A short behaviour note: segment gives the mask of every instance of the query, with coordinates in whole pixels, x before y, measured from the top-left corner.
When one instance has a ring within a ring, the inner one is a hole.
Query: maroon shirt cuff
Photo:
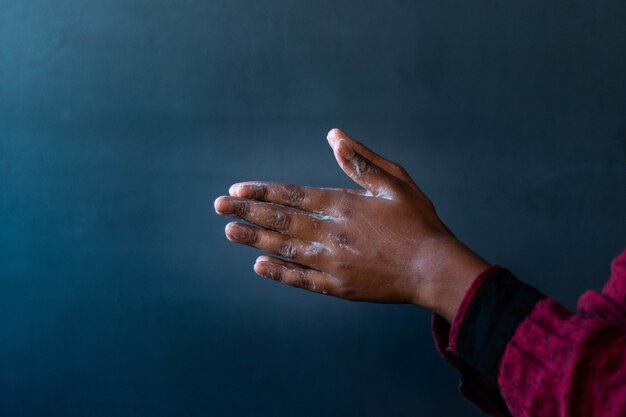
[[[434,313],[432,317],[432,332],[436,347],[441,356],[446,360],[458,368],[461,362],[457,352],[456,346],[458,338],[458,333],[468,306],[478,290],[492,273],[501,268],[499,265],[491,265],[481,272],[474,280],[468,289],[458,309],[454,320],[451,326],[446,319],[439,315]]]
[[[432,320],[432,330],[437,350],[442,357],[460,371],[461,377],[459,389],[464,396],[482,410],[491,415],[499,417],[508,417],[510,414],[500,394],[498,387],[475,370],[458,356],[456,349],[459,331],[468,307],[479,289],[493,273],[501,269],[497,264],[487,268],[478,275],[470,286],[457,312],[452,326],[441,316],[433,313]]]
[[[502,268],[498,265],[491,265],[479,274],[474,280],[468,289],[458,309],[450,328],[448,344],[449,342],[450,351],[457,356],[459,355],[457,345],[459,333],[468,308],[477,293],[481,287],[494,272]]]
[[[507,269],[499,268],[491,273],[479,288],[469,302],[464,312],[456,337],[456,351],[459,357],[485,377],[496,384],[500,361],[507,346],[521,322],[530,314],[534,307],[545,295],[533,287],[520,281]]]

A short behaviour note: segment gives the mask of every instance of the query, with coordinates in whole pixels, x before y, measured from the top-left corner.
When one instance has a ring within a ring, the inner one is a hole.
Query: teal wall
[[[227,244],[223,234],[224,219],[213,214],[213,200],[237,180],[267,179],[321,186],[350,186],[336,165],[324,138],[331,127],[339,127],[404,165],[435,202],[442,217],[459,236],[490,261],[508,266],[521,278],[572,307],[579,293],[600,288],[609,274],[608,263],[626,244],[626,4],[623,0],[494,2],[444,1],[159,0],[0,0],[0,416],[479,416],[456,391],[457,375],[436,353],[430,335],[428,313],[417,308],[346,302],[296,290],[259,278],[253,272],[254,250]]]

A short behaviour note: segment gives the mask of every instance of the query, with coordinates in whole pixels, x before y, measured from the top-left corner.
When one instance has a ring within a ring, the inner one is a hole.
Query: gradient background
[[[626,246],[626,5],[623,0],[493,2],[445,1],[145,0],[0,0],[0,416],[481,416],[458,392],[456,372],[438,357],[430,336],[428,312],[412,307],[352,303],[297,290],[258,278],[252,271],[255,250],[228,244],[222,233],[226,221],[213,213],[213,200],[233,182],[250,179],[279,180],[317,186],[349,186],[325,142],[326,131],[337,126],[405,166],[436,204],[441,215],[456,234],[490,261],[509,266],[518,276],[571,307],[582,290],[600,289],[609,272],[609,260]]]

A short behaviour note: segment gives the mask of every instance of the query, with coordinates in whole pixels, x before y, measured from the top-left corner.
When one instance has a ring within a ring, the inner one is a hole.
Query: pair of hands
[[[346,299],[388,303],[411,303],[436,312],[451,322],[465,293],[472,281],[488,264],[457,240],[439,218],[432,203],[402,167],[383,158],[335,128],[326,136],[341,169],[363,189],[331,189],[262,182],[246,182],[234,184],[229,191],[229,196],[221,196],[214,202],[217,214],[243,219],[251,224],[232,222],[226,226],[226,236],[231,241],[252,246],[274,256],[258,256],[253,270],[260,275],[293,286]]]

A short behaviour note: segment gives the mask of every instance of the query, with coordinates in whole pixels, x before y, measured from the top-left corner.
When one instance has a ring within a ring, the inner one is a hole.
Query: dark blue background
[[[8,416],[60,415],[65,416],[480,416],[456,391],[457,374],[436,355],[429,333],[429,314],[414,307],[352,303],[292,289],[257,277],[253,272],[254,250],[228,244],[222,235],[225,221],[213,214],[213,200],[237,180],[268,179],[322,186],[351,185],[335,164],[324,137],[331,127],[340,127],[406,167],[435,202],[443,218],[458,235],[490,261],[506,265],[522,278],[570,306],[584,289],[599,289],[608,275],[609,260],[626,246],[626,4],[623,0],[494,2],[445,1],[113,0],[0,0],[0,414]]]

